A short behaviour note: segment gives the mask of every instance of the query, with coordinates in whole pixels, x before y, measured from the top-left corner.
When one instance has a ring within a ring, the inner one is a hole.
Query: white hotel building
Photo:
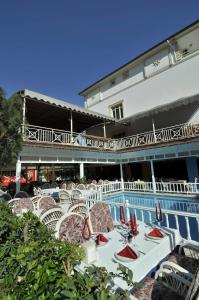
[[[119,176],[123,179],[128,180],[159,181],[163,178],[193,182],[198,178],[199,132],[199,21],[196,22],[176,33],[101,79],[82,91],[80,95],[84,97],[84,108],[79,107],[50,97],[26,90],[19,92],[23,98],[23,123],[24,145],[18,159],[16,176],[19,182],[22,167],[30,165],[36,169],[38,165],[71,166],[78,166],[80,173],[80,177],[109,179],[113,179]]]

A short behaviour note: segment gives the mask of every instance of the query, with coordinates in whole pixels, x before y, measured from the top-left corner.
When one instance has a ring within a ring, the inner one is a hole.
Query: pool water
[[[134,205],[138,206],[154,208],[154,212],[152,212],[152,219],[155,224],[155,204],[159,202],[162,209],[170,210],[175,211],[187,212],[195,214],[199,214],[199,198],[190,197],[174,196],[160,195],[146,194],[148,195],[131,192],[117,193],[103,196],[103,201],[110,202],[114,202],[124,204],[127,199],[129,204],[130,205]],[[191,239],[199,241],[198,225],[196,217],[188,217],[190,228]],[[181,234],[184,238],[187,238],[186,222],[184,216],[178,216],[179,229]],[[174,215],[168,214],[169,227],[176,228],[176,223]],[[149,223],[149,216],[147,212],[144,212],[144,219],[145,223]],[[137,216],[138,220],[142,220],[141,214],[141,210],[136,208]],[[163,214],[163,220],[161,223],[162,226],[166,226],[166,219]],[[119,206],[116,210],[117,221],[119,219]],[[112,206],[111,213],[114,218],[114,210]],[[129,208],[130,212],[133,214],[135,209]]]

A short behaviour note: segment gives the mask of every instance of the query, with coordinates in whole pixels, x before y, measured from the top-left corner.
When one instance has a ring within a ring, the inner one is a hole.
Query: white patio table
[[[52,195],[52,194],[57,192],[57,194],[60,190],[59,187],[55,187],[57,188],[52,188],[42,189],[42,195],[47,195],[45,196],[49,195],[48,196]]]
[[[150,239],[145,237],[145,233],[149,233],[153,227],[145,224],[141,222],[138,222],[139,226],[138,229],[139,233],[133,241],[128,245],[131,245],[133,249],[139,251],[140,256],[136,259],[130,262],[124,262],[116,260],[114,255],[115,251],[117,253],[124,248],[125,244],[125,240],[117,228],[110,232],[105,234],[106,237],[110,238],[109,242],[104,246],[97,246],[97,261],[93,264],[99,267],[105,267],[110,272],[118,273],[117,269],[118,263],[125,266],[133,271],[133,282],[140,282],[154,267],[158,265],[160,261],[164,259],[176,246],[182,242],[182,238],[177,230],[161,227],[161,231],[166,234],[164,238],[158,240]],[[119,287],[123,289],[128,289],[126,282],[119,278],[115,278],[115,284]],[[84,273],[85,267],[89,267],[83,262],[78,266],[77,265],[76,270]]]

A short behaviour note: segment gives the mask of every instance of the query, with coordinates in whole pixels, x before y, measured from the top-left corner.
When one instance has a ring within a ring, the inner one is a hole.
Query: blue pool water
[[[134,205],[138,206],[154,208],[154,212],[152,212],[152,219],[155,223],[155,204],[159,202],[161,207],[161,208],[174,211],[189,212],[189,213],[198,214],[199,218],[199,198],[190,197],[159,195],[140,194],[131,192],[116,193],[108,195],[103,195],[103,200],[107,202],[114,202],[124,204],[127,199],[130,205]],[[188,219],[190,227],[191,238],[194,240],[199,241],[198,225],[196,217],[189,217]],[[179,228],[181,235],[185,238],[187,238],[187,234],[185,217],[183,215],[178,217]],[[176,228],[176,223],[174,215],[168,214],[169,227]],[[149,223],[149,216],[147,212],[144,212],[144,219],[145,223]],[[141,220],[141,210],[136,209],[138,220]],[[163,214],[163,221],[161,224],[162,226],[166,226],[166,219]],[[116,211],[117,220],[119,220],[119,206]],[[112,206],[112,216],[114,216],[114,210]],[[133,208],[130,208],[130,212],[134,213]]]

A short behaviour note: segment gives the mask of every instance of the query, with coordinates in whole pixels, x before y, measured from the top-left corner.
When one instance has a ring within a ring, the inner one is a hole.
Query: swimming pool
[[[189,223],[191,239],[199,241],[198,225],[197,220],[197,215],[199,219],[199,199],[194,197],[162,195],[145,194],[141,194],[132,192],[121,192],[107,195],[103,195],[103,201],[110,203],[124,204],[128,199],[129,208],[130,212],[134,213],[134,206],[136,209],[137,217],[139,221],[144,217],[145,223],[150,223],[148,211],[141,212],[143,211],[137,207],[150,208],[154,209],[151,213],[152,221],[155,222],[155,204],[160,203],[161,208],[170,211],[174,211],[191,213],[195,215],[194,217],[188,217],[188,223]],[[179,230],[181,234],[184,238],[188,238],[186,219],[182,214],[176,217],[175,218],[174,214],[167,214],[170,229],[171,228],[176,228],[176,218],[177,218],[179,226]],[[116,207],[116,212],[114,211],[114,207],[115,206],[111,205],[111,212],[113,217],[115,218],[115,213],[118,221],[119,219],[119,206]],[[161,224],[162,226],[166,226],[166,218],[163,213],[163,220]],[[143,217],[142,212],[144,215]]]

